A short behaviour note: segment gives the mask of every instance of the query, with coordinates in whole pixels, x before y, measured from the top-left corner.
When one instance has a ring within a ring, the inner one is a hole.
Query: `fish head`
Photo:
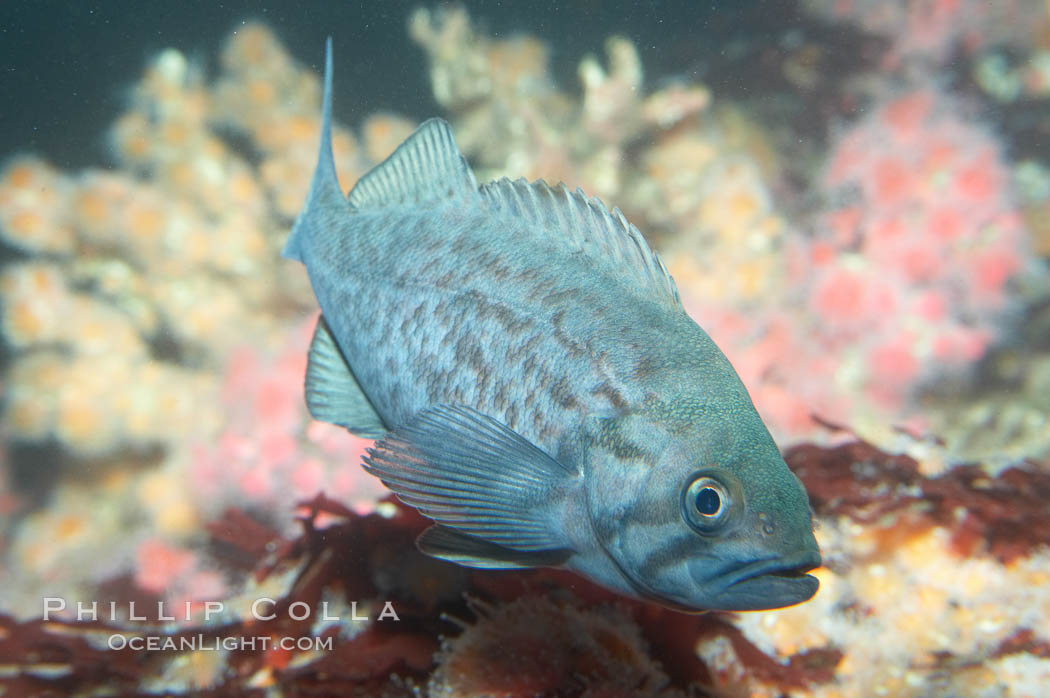
[[[704,431],[684,438],[645,418],[621,419],[616,429],[635,433],[620,442],[642,443],[645,435],[658,446],[641,455],[642,449],[629,452],[598,448],[587,474],[588,503],[592,526],[606,554],[610,556],[637,596],[682,610],[758,610],[785,607],[808,600],[818,591],[818,579],[805,573],[822,564],[814,534],[808,496],[800,480],[791,472],[756,413],[753,424],[745,428],[737,414],[732,420],[706,419]]]

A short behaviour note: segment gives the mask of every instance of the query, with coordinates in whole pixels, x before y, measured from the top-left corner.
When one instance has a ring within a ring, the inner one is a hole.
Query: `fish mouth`
[[[819,580],[808,572],[821,565],[821,556],[817,550],[808,550],[793,555],[770,558],[749,563],[730,571],[722,579],[722,589],[715,597],[724,610],[764,610],[788,606],[803,602],[813,597],[819,588]]]

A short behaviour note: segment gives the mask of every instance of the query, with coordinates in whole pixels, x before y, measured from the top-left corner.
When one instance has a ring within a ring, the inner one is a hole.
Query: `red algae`
[[[1029,629],[1023,629],[1015,633],[1001,643],[992,656],[997,657],[1025,653],[1044,658],[1050,658],[1050,642],[1038,639],[1033,631]]]
[[[859,441],[828,449],[812,445],[802,445],[789,449],[785,455],[787,462],[806,485],[814,511],[820,517],[843,516],[887,530],[898,526],[916,531],[932,526],[942,526],[950,530],[953,549],[962,558],[985,550],[1003,564],[1007,564],[1050,542],[1050,468],[1045,464],[1030,462],[1007,468],[993,477],[978,465],[957,466],[935,477],[925,477],[919,472],[918,463],[908,456],[887,454],[869,444]]]
[[[106,688],[131,693],[145,691],[163,676],[168,692],[207,689],[220,696],[274,686],[291,695],[416,695],[427,684],[432,695],[683,696],[691,686],[711,686],[711,675],[694,650],[701,638],[727,637],[754,675],[787,688],[826,682],[837,656],[835,648],[805,652],[781,661],[762,652],[733,626],[731,614],[689,615],[623,598],[557,569],[510,572],[472,571],[424,556],[414,549],[414,539],[428,524],[419,514],[390,502],[382,504],[385,514],[362,515],[320,494],[300,505],[301,536],[289,539],[243,512],[231,509],[207,527],[223,558],[243,571],[252,559],[259,583],[294,572],[286,592],[272,604],[272,617],[233,618],[171,627],[160,624],[151,610],[145,624],[116,619],[78,621],[70,618],[23,621],[0,616],[0,663],[14,668],[0,679],[0,688],[19,695]],[[202,652],[220,664],[203,684],[199,675],[183,687],[170,681],[176,667],[199,664],[201,650],[106,648],[107,638],[153,635],[176,642],[233,643],[225,653]],[[110,595],[126,608],[130,598],[146,609],[160,600],[138,587],[133,576],[109,583]],[[325,604],[340,599],[371,619],[357,632],[348,612],[335,623],[321,627],[315,621]],[[289,650],[261,644],[260,639],[315,637],[332,643],[322,651]],[[394,609],[397,619],[378,619],[384,603]],[[479,617],[473,624],[447,619]],[[298,621],[304,606],[310,615]]]
[[[274,686],[288,694],[418,695],[425,688],[433,695],[679,696],[698,690],[721,694],[733,685],[802,692],[836,681],[844,647],[809,643],[778,656],[754,643],[733,613],[690,615],[623,598],[560,570],[491,571],[470,570],[427,557],[415,550],[414,539],[428,523],[420,515],[388,500],[364,516],[322,494],[299,505],[300,536],[288,537],[242,511],[231,508],[208,526],[212,546],[234,574],[253,573],[259,585],[288,580],[267,618],[224,616],[223,622],[196,622],[175,628],[109,619],[93,622],[0,619],[0,663],[15,668],[0,680],[0,688],[17,693],[58,693],[70,686],[142,691],[178,665],[200,661],[193,651],[105,649],[105,637],[152,633],[174,639],[197,637],[235,643],[236,648],[210,658],[219,664],[205,683],[191,684],[224,694]],[[806,444],[789,450],[785,459],[808,487],[817,518],[843,517],[884,532],[887,546],[938,526],[950,531],[950,548],[961,557],[984,552],[1006,565],[1050,540],[1050,471],[1045,464],[1025,463],[993,475],[976,466],[959,466],[932,478],[923,475],[916,461],[859,441],[829,448]],[[1047,655],[1045,640],[1020,628],[988,656]],[[314,636],[332,644],[320,651],[254,646],[245,639]],[[151,594],[130,577],[111,585],[111,596],[149,605]],[[348,609],[327,625],[317,622],[325,603]],[[718,659],[720,646],[735,657],[729,665]],[[398,619],[378,617],[387,603]],[[310,609],[309,617],[296,619],[293,608]]]

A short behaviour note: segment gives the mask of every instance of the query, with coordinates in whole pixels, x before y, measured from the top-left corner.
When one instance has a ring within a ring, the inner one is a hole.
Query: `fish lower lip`
[[[698,560],[694,570],[698,583],[705,591],[702,607],[712,610],[737,611],[765,610],[786,607],[803,602],[813,597],[819,589],[819,578],[806,573],[821,565],[821,557],[818,549],[812,548],[800,552],[761,559],[701,577],[697,573],[704,569],[704,560]]]
[[[795,555],[785,556],[758,561],[741,567],[728,577],[726,588],[760,577],[775,577],[787,580],[802,579],[809,577],[806,573],[822,564],[819,552],[815,551],[806,551]]]
[[[782,608],[806,601],[815,595],[819,587],[819,579],[806,573],[821,564],[820,554],[816,549],[795,554],[760,560],[741,566],[723,575],[717,591],[707,601],[709,607],[720,610],[741,611]]]
[[[806,576],[806,574],[811,568],[795,568],[793,569],[781,570],[769,572],[766,573],[767,576],[774,576],[788,578],[792,578]]]

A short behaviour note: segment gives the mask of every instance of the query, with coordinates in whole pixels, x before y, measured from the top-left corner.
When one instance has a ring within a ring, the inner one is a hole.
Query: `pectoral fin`
[[[389,431],[362,390],[340,350],[322,315],[318,320],[309,352],[309,360],[305,383],[306,402],[311,415],[314,419],[342,426],[361,438],[380,438]]]
[[[421,550],[469,566],[512,567],[558,564],[549,560],[565,560],[568,543],[555,524],[555,513],[578,476],[502,423],[465,406],[441,406],[424,411],[406,425],[393,431],[371,448],[364,460],[364,469],[378,477],[405,502],[442,525],[428,530],[420,539]]]

